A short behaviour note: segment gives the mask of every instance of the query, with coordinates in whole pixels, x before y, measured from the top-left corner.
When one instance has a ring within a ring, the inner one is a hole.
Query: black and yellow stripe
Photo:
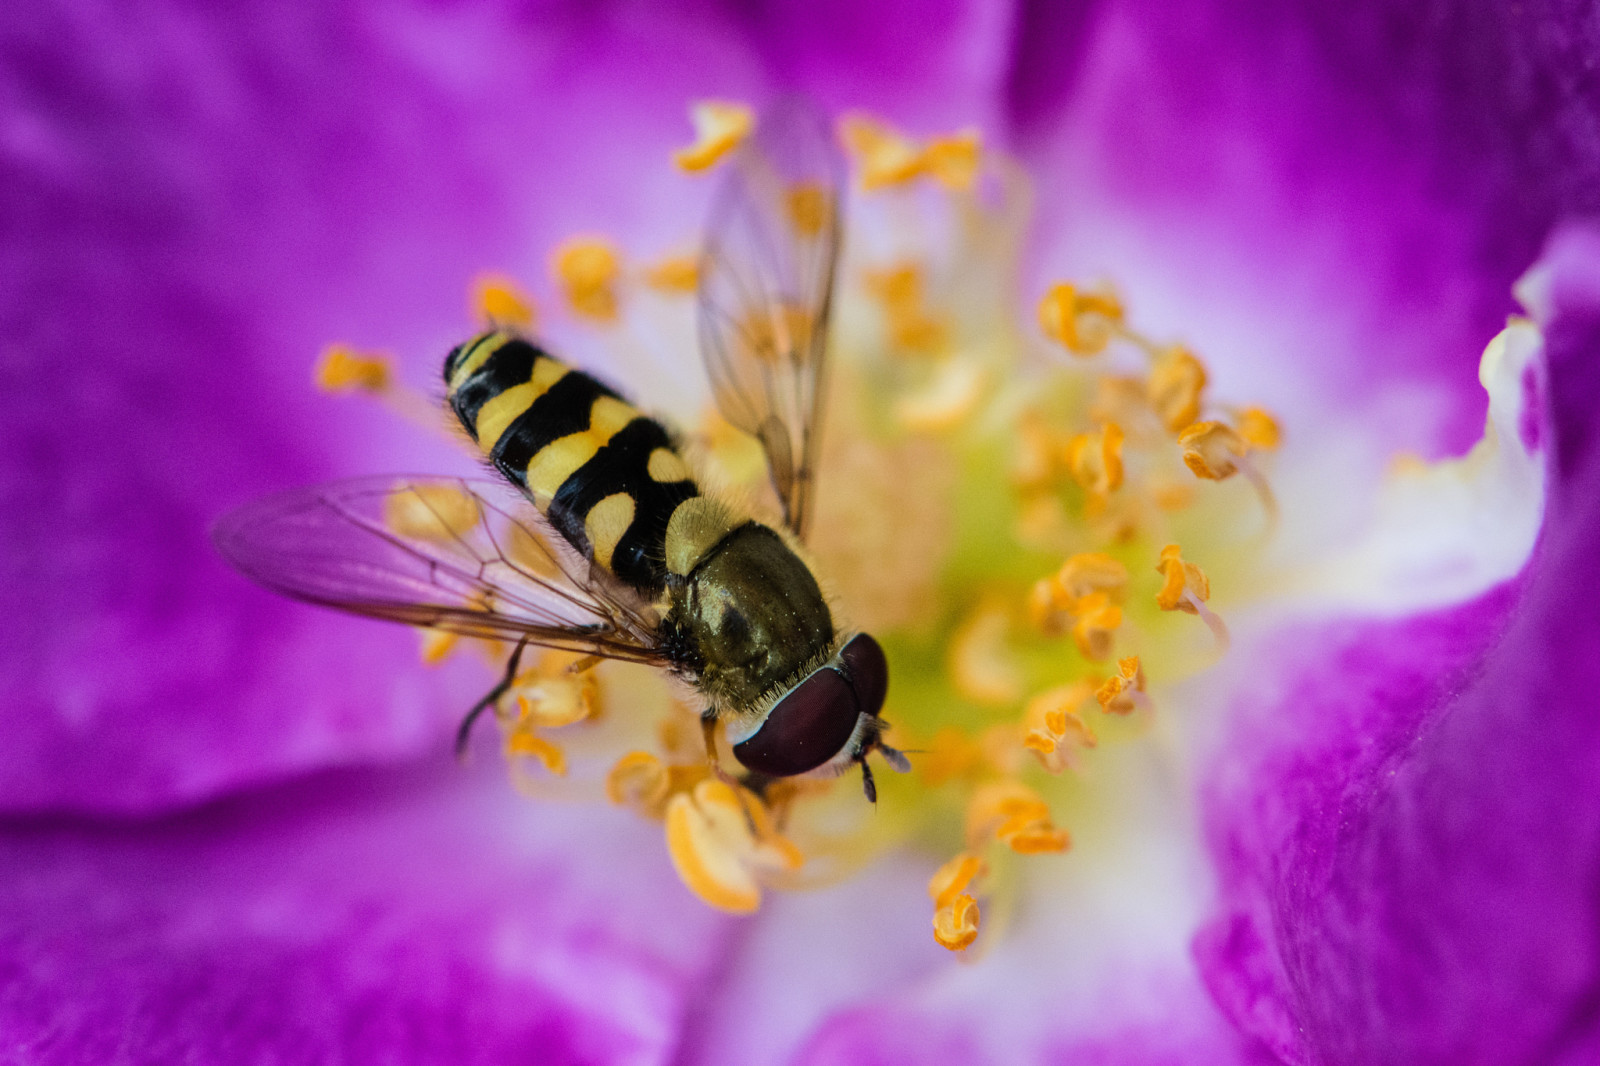
[[[667,538],[670,519],[679,506],[700,492],[663,425],[645,416],[592,376],[571,368],[524,339],[505,332],[491,332],[453,349],[443,367],[450,405],[464,427],[500,472],[525,492],[569,542],[631,586],[654,594],[663,588],[667,575]]]

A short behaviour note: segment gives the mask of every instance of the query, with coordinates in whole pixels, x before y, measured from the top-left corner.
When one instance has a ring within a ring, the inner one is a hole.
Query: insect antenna
[[[483,712],[498,701],[510,689],[518,670],[521,657],[528,642],[526,637],[519,641],[508,662],[504,676],[493,688],[466,713],[457,731],[455,741],[455,754],[458,759],[465,760],[472,727]]]

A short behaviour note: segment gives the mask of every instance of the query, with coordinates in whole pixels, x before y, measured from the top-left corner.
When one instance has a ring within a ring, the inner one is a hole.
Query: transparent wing
[[[840,248],[844,165],[825,119],[807,102],[792,98],[762,117],[756,135],[740,149],[714,203],[700,264],[699,333],[702,353],[720,410],[730,422],[755,436],[765,449],[770,474],[790,528],[803,537],[808,519],[835,273]]]
[[[446,477],[388,477],[354,479],[308,487],[259,500],[225,516],[213,530],[213,541],[224,556],[247,577],[290,597],[363,615],[479,637],[531,643],[637,662],[665,663],[655,639],[658,619],[652,606],[574,550],[530,507],[510,502],[506,490],[494,483]]]

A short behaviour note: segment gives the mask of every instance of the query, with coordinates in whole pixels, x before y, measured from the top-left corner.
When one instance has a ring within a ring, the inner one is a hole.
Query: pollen
[[[610,322],[616,319],[618,311],[616,283],[621,271],[620,256],[612,244],[599,237],[575,237],[561,244],[552,255],[551,265],[553,277],[561,287],[568,305],[576,314],[601,322]]]
[[[324,349],[314,369],[314,379],[318,388],[331,392],[349,391],[380,392],[388,388],[392,380],[392,371],[388,359],[373,355],[363,355],[347,345],[333,344]]]
[[[980,916],[978,905],[972,895],[960,894],[949,903],[938,908],[933,921],[935,939],[942,946],[952,951],[963,951],[975,941],[979,930]]]
[[[667,845],[672,860],[682,882],[708,905],[733,913],[751,913],[760,906],[763,877],[793,872],[801,866],[804,859],[796,845],[775,831],[765,805],[754,794],[716,778],[707,778],[688,791],[673,795],[665,813]]]
[[[533,300],[511,279],[499,274],[484,274],[475,279],[473,286],[472,305],[475,316],[494,328],[508,328],[524,332],[531,330],[535,320]]]
[[[1269,412],[1257,407],[1251,407],[1239,412],[1236,427],[1238,434],[1252,450],[1271,451],[1279,447],[1281,440],[1281,432],[1278,422]]]
[[[1096,432],[1077,435],[1070,440],[1067,454],[1068,464],[1075,480],[1087,490],[1101,496],[1107,495],[1121,486],[1124,473],[1122,453],[1125,438],[1123,430],[1114,422],[1108,422]]]
[[[1205,421],[1192,424],[1182,431],[1178,439],[1184,463],[1197,477],[1208,480],[1224,480],[1239,471],[1238,460],[1245,454],[1246,446],[1239,434],[1223,423],[1215,421]]]
[[[820,185],[804,182],[787,191],[785,204],[790,224],[798,235],[805,239],[815,238],[834,225],[835,203],[829,190]]]
[[[698,261],[691,255],[675,255],[663,258],[647,268],[644,275],[646,285],[658,292],[668,295],[691,295],[697,291],[699,279]]]
[[[1087,292],[1069,283],[1057,283],[1050,288],[1040,302],[1038,309],[1039,322],[1046,336],[1060,344],[1075,356],[1090,356],[1103,351],[1115,335],[1123,320],[1123,308],[1115,296],[1109,292]]]
[[[1071,845],[1068,834],[1053,824],[1048,806],[1039,794],[1019,781],[1009,778],[990,782],[978,788],[969,802],[966,815],[966,837],[970,848],[981,846],[987,839],[998,839],[1020,855],[1064,851]]]
[[[536,760],[555,776],[565,776],[567,769],[565,755],[562,749],[547,739],[538,735],[530,729],[518,729],[508,735],[506,741],[506,753],[514,759]]]
[[[981,140],[977,130],[965,130],[950,136],[934,138],[928,144],[924,152],[926,170],[938,181],[950,190],[961,192],[970,190],[974,186],[981,162]]]
[[[868,117],[857,115],[846,117],[841,124],[841,138],[855,157],[859,168],[859,181],[864,192],[908,184],[926,172],[927,162],[923,152],[915,141]]]
[[[1185,347],[1178,345],[1166,349],[1156,358],[1147,382],[1148,402],[1166,427],[1175,433],[1183,430],[1198,418],[1201,408],[1201,395],[1208,380],[1204,365]]]
[[[979,605],[951,639],[948,654],[948,670],[956,688],[968,700],[990,706],[1003,706],[1019,699],[1023,691],[1023,680],[1020,669],[1009,650],[1006,639],[1010,624],[1009,613],[1001,602],[993,600]]]
[[[981,856],[972,852],[961,852],[946,862],[932,876],[928,884],[928,893],[936,908],[943,908],[952,902],[965,891],[974,880],[986,873],[986,863]]]
[[[701,101],[690,106],[690,118],[696,134],[695,144],[674,153],[674,162],[680,169],[690,172],[699,172],[709,169],[747,138],[754,129],[754,112],[745,105],[721,101]]]
[[[1139,656],[1132,656],[1119,660],[1117,673],[1107,678],[1095,692],[1095,697],[1106,714],[1127,715],[1144,701],[1145,678]]]
[[[1169,544],[1161,549],[1157,570],[1163,577],[1163,584],[1156,596],[1157,605],[1164,611],[1177,610],[1192,614],[1198,613],[1198,604],[1208,600],[1210,596],[1209,579],[1197,565],[1183,560],[1179,544]]]

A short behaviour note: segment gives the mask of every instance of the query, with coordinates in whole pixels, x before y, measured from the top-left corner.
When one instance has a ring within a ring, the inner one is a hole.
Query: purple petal
[[[1553,317],[1547,328],[1555,458],[1543,535],[1525,575],[1474,603],[1396,625],[1346,627],[1283,641],[1284,660],[1309,641],[1327,650],[1319,666],[1248,712],[1213,776],[1209,795],[1226,908],[1200,939],[1199,952],[1212,989],[1231,1016],[1290,1062],[1453,1063],[1584,1060],[1600,1052],[1592,1006],[1600,981],[1594,885],[1600,874],[1600,719],[1593,713],[1600,682],[1600,617],[1590,603],[1600,539],[1600,448],[1593,415],[1600,393],[1600,239],[1580,232],[1558,239],[1546,260]]]
[[[1033,86],[1012,96],[1013,114],[1043,189],[1041,238],[1050,274],[1112,277],[1126,284],[1135,313],[1154,314],[1163,333],[1192,340],[1224,370],[1218,380],[1236,394],[1259,394],[1287,409],[1302,394],[1359,413],[1385,388],[1427,393],[1437,411],[1384,428],[1396,445],[1431,455],[1458,452],[1475,440],[1479,426],[1470,362],[1510,309],[1509,285],[1533,258],[1548,229],[1564,213],[1600,207],[1600,122],[1585,61],[1600,33],[1594,13],[1557,2],[1520,5],[1345,3],[1266,11],[1256,4],[1190,0],[1174,4],[1121,0],[1100,5],[1091,19],[1065,20],[1067,39],[1025,50],[1012,82]],[[1085,59],[1046,70],[1053,55],[1081,53]],[[1078,35],[1085,20],[1093,39],[1086,50]],[[1272,381],[1293,365],[1297,381]]]
[[[8,366],[0,406],[0,668],[7,752],[0,778],[0,809],[151,810],[314,766],[407,757],[439,744],[482,678],[428,676],[416,666],[413,636],[286,604],[250,587],[215,557],[204,531],[227,508],[274,489],[357,473],[466,470],[467,457],[366,403],[316,395],[308,382],[314,355],[330,340],[395,351],[408,378],[435,390],[441,355],[473,327],[463,304],[471,277],[482,270],[507,270],[539,289],[549,247],[575,230],[605,229],[648,257],[694,238],[705,189],[672,172],[667,153],[690,138],[685,105],[707,95],[758,97],[789,76],[834,100],[861,100],[874,78],[885,77],[908,118],[965,121],[1004,75],[1006,21],[985,5],[947,3],[925,20],[880,20],[841,6],[830,22],[793,7],[745,13],[665,8],[647,15],[586,5],[458,10],[430,5],[208,12],[177,6],[9,5],[0,21],[0,174],[8,191],[0,210],[0,332]],[[931,62],[964,72],[924,91]]]
[[[671,1058],[681,1018],[721,949],[727,924],[689,896],[672,875],[655,826],[618,811],[540,809],[514,797],[497,771],[470,774],[453,766],[401,772],[349,771],[252,795],[160,822],[135,825],[16,822],[0,830],[0,1043],[7,1058],[33,1063],[308,1062],[665,1062]]]

